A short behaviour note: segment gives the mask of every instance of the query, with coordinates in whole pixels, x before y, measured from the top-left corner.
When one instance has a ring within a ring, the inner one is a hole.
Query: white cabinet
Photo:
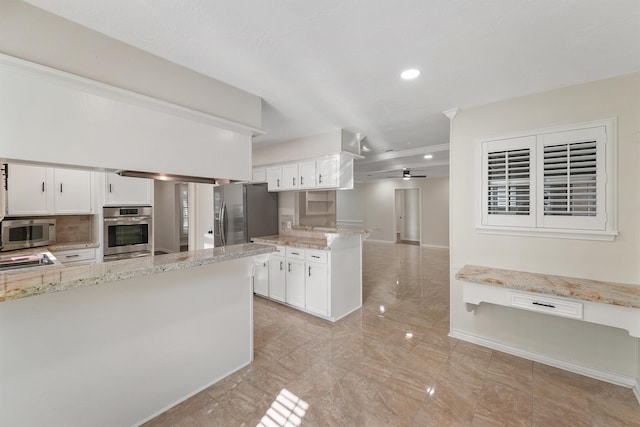
[[[55,251],[51,253],[63,264],[67,266],[86,265],[95,263],[96,256],[94,248],[85,248],[81,249],[68,250],[60,251]]]
[[[291,164],[289,165],[284,165],[282,168],[282,184],[283,182],[282,190],[293,190],[299,188],[298,171],[298,164]]]
[[[144,178],[123,177],[113,173],[108,173],[105,180],[106,184],[105,193],[105,205],[110,206],[137,205],[151,205],[153,192],[153,180]]]
[[[83,214],[91,213],[92,200],[91,183],[91,172],[87,171],[55,168],[54,173],[54,209],[56,214]]]
[[[91,214],[92,210],[91,172],[87,171],[17,164],[9,164],[7,214],[16,216],[27,215],[82,214]]]
[[[307,161],[299,164],[299,188],[303,189],[316,188],[316,161]]]
[[[272,165],[266,169],[266,177],[269,191],[277,191],[303,189],[349,189],[353,188],[353,155],[342,153],[323,157],[323,158],[309,160],[298,163],[290,163],[279,165]]]
[[[253,279],[254,293],[264,296],[269,296],[269,260],[267,256],[262,259],[258,259],[254,265]]]
[[[52,169],[38,166],[15,164],[8,164],[7,215],[46,215],[51,213],[53,178]]]
[[[270,167],[266,169],[266,175],[268,187],[268,191],[280,191],[283,189],[282,182],[282,169],[281,165],[276,167]]]
[[[328,264],[329,254],[327,251],[307,250],[306,255],[305,277],[306,311],[325,317],[329,316],[329,273]]]
[[[339,187],[339,178],[340,160],[338,156],[335,156],[317,161],[317,187]]]
[[[285,257],[274,255],[273,254],[270,259],[269,280],[269,297],[275,300],[282,302],[286,302],[286,288]]]
[[[286,302],[290,305],[304,309],[305,307],[305,276],[304,274],[305,264],[303,260],[287,258],[286,261],[287,265],[286,276]]]

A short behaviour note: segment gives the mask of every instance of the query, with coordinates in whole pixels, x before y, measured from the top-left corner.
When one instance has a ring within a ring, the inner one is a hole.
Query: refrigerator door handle
[[[225,225],[226,219],[226,204],[227,203],[223,202],[220,210],[219,223],[219,230],[220,238],[222,246],[226,245]]]

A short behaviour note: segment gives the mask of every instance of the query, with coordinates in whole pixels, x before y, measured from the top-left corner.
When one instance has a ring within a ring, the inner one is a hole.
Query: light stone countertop
[[[10,270],[0,273],[0,301],[5,301],[49,293],[96,285],[105,284],[110,282],[199,266],[269,253],[274,251],[273,247],[254,243],[249,243],[218,248],[176,253],[77,266],[54,265],[22,270]]]
[[[95,248],[99,248],[100,244],[97,242],[70,242],[66,243],[58,243],[51,245],[47,246],[47,250],[52,252],[61,251],[81,249]]]
[[[292,247],[325,250],[329,250],[330,248],[327,243],[327,238],[318,238],[304,237],[286,234],[280,234],[282,235],[265,236],[252,238],[253,242],[274,245],[290,246]]]
[[[528,292],[550,295],[619,306],[640,309],[640,286],[560,276],[526,272],[469,265],[465,265],[455,276],[458,280],[474,283],[501,287]]]

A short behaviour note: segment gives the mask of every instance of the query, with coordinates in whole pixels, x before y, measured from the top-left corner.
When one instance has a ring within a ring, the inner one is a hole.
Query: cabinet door
[[[123,177],[116,174],[106,174],[106,197],[105,204],[113,206],[128,205],[152,205],[153,180],[143,178]]]
[[[299,185],[298,170],[298,165],[296,164],[294,165],[286,165],[282,167],[282,180],[283,182],[282,189],[287,190],[297,189]]]
[[[269,297],[277,301],[286,302],[286,289],[285,280],[286,282],[285,258],[277,256],[271,256],[269,271]]]
[[[312,188],[316,188],[316,162],[314,161],[299,163],[299,188],[303,189]]]
[[[328,274],[328,268],[326,264],[323,264],[307,262],[306,267],[305,276],[306,310],[308,311],[325,317],[329,315]]]
[[[91,172],[87,171],[55,168],[54,173],[54,210],[56,214],[91,214]]]
[[[267,182],[268,186],[268,191],[278,191],[282,190],[282,167],[270,167],[272,168],[267,168],[266,173]]]
[[[339,158],[336,156],[320,160],[317,163],[317,187],[338,187],[339,169]]]
[[[44,167],[28,165],[14,164],[8,165],[7,215],[44,215],[51,214],[53,210],[53,169]]]
[[[253,168],[252,171],[252,182],[256,183],[260,183],[267,182],[266,173],[266,168],[262,167],[258,167],[260,168]]]
[[[254,293],[264,296],[269,296],[269,263],[266,259],[258,262],[254,266],[254,277],[253,281],[254,289]]]
[[[291,305],[304,309],[305,307],[305,282],[304,271],[305,265],[303,260],[287,259],[286,262],[287,266],[286,275],[286,302]]]

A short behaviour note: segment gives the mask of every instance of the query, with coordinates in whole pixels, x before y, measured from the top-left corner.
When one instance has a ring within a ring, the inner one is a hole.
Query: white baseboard
[[[394,244],[394,242],[393,241],[383,240],[366,239],[365,241],[367,242],[378,243],[390,244]]]
[[[506,345],[498,342],[476,336],[460,331],[452,330],[449,335],[451,337],[483,346],[547,365],[582,375],[599,380],[626,387],[632,389],[640,404],[640,384],[637,379],[631,376],[616,373],[585,366],[533,352]]]
[[[428,244],[423,244],[420,246],[427,248],[440,249],[444,249],[448,250],[450,249],[449,246],[432,245]]]

